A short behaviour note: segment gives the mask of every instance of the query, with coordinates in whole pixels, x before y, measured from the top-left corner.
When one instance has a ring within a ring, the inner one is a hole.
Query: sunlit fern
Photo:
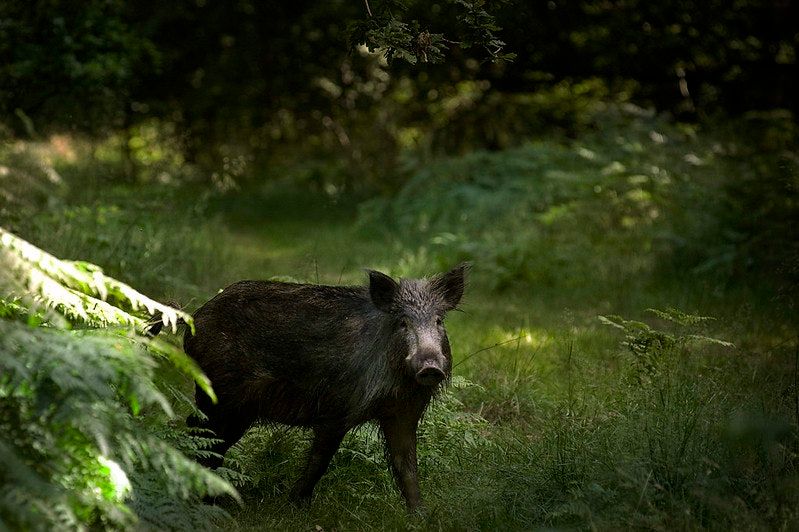
[[[173,423],[175,394],[169,400],[162,391],[171,389],[155,371],[161,358],[192,379],[214,399],[210,383],[195,362],[168,340],[145,335],[148,320],[158,319],[175,332],[180,321],[193,330],[191,316],[154,301],[88,263],[58,259],[0,227],[0,529],[70,529],[139,527],[169,530],[207,528],[220,524],[225,513],[202,502],[202,496],[228,495],[238,497],[229,480],[200,466],[193,458],[209,453],[210,435],[196,435],[179,423]]]
[[[61,260],[51,255],[0,227],[0,262],[4,267],[0,272],[0,286],[5,296],[18,297],[59,313],[71,321],[99,327],[115,325],[136,327],[141,331],[145,323],[144,319],[136,313],[144,310],[151,315],[160,314],[164,325],[176,331],[179,320],[184,320],[191,328],[193,322],[188,314],[155,301],[121,282],[104,274],[101,268],[88,262]]]
[[[26,318],[31,325],[43,322],[59,328],[88,327],[120,327],[132,329],[135,340],[147,344],[151,353],[167,358],[178,369],[193,378],[208,395],[215,399],[210,383],[197,365],[179,349],[165,340],[150,338],[143,333],[148,322],[144,315],[155,316],[175,333],[180,322],[184,322],[193,331],[193,319],[186,313],[160,303],[140,293],[128,285],[104,274],[100,267],[86,262],[59,259],[0,227],[0,317],[8,315]]]

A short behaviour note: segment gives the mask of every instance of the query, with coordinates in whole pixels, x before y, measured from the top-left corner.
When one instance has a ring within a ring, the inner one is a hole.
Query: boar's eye
[[[440,327],[441,326],[443,325],[443,321],[442,317],[438,316],[436,319],[436,325]]]
[[[408,329],[410,325],[409,320],[407,317],[402,317],[400,320],[399,326],[401,330],[406,330]]]

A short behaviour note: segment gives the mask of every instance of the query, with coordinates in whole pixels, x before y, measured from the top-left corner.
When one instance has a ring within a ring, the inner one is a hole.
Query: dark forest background
[[[318,155],[342,150],[340,135],[353,136],[353,142],[371,139],[369,147],[388,157],[403,148],[397,129],[419,128],[434,151],[449,152],[473,148],[497,149],[519,144],[527,135],[543,135],[548,127],[559,126],[572,135],[580,124],[555,106],[578,108],[580,101],[533,102],[529,95],[580,85],[587,97],[624,98],[690,122],[777,108],[796,113],[796,6],[789,0],[718,2],[491,2],[377,2],[387,13],[378,26],[403,38],[373,32],[362,39],[366,8],[361,2],[145,2],[4,2],[2,9],[2,80],[0,104],[8,134],[20,137],[63,132],[102,136],[154,122],[177,138],[187,161],[211,164],[227,148],[262,156],[290,143],[307,145]],[[390,67],[349,45],[363,43],[386,47],[405,37],[414,42],[422,31],[445,36],[431,57],[396,55]],[[492,60],[498,27],[512,62]],[[465,24],[470,9],[478,9],[487,19]],[[399,22],[394,13],[413,23]]]

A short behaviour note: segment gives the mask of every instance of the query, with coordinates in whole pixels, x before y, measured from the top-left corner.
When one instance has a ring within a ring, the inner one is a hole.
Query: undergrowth
[[[155,371],[161,366],[194,383],[212,398],[216,398],[208,381],[194,361],[169,342],[149,338],[144,332],[147,316],[155,317],[174,330],[179,319],[193,329],[191,316],[161,304],[109,276],[92,263],[60,260],[0,227],[0,435],[0,527],[25,530],[152,527],[159,529],[187,529],[199,526],[220,526],[229,517],[223,510],[203,504],[202,496],[224,494],[239,497],[229,481],[197,464],[193,459],[206,452],[212,441],[208,436],[193,436],[186,428],[174,424],[173,404],[164,394],[174,389],[170,381]]]
[[[799,523],[797,342],[788,299],[776,298],[771,280],[749,270],[764,265],[752,253],[768,254],[767,238],[746,230],[722,234],[722,216],[744,218],[739,188],[769,173],[757,157],[746,163],[747,148],[635,109],[599,121],[595,134],[532,142],[516,149],[439,160],[418,168],[397,196],[363,203],[358,214],[342,197],[276,194],[277,186],[214,198],[170,185],[65,192],[46,210],[32,199],[36,217],[16,217],[6,209],[3,222],[56,255],[92,261],[160,300],[174,299],[192,310],[234,279],[288,276],[295,280],[333,284],[363,283],[363,266],[403,275],[429,274],[465,258],[475,261],[474,274],[460,312],[447,317],[454,355],[455,383],[426,416],[420,434],[420,481],[427,512],[408,517],[385,463],[377,433],[368,426],[348,436],[307,509],[294,506],[286,492],[299,473],[309,441],[304,431],[255,426],[228,455],[223,473],[241,493],[243,506],[224,496],[216,500],[241,529],[421,529],[790,529]],[[126,504],[144,520],[147,507],[197,529],[206,508],[165,494],[158,484],[139,484]],[[203,452],[202,435],[188,433],[155,402],[133,415],[123,396],[120,409],[188,456]],[[162,368],[147,370],[179,419],[190,411],[187,383]],[[775,220],[767,231],[781,232],[791,196],[775,194],[782,184],[768,181],[769,191],[782,199],[769,206]],[[58,341],[85,344],[71,337],[92,332],[71,332]],[[108,477],[90,476],[103,490]]]
[[[781,290],[785,307],[795,304],[794,294],[799,284],[794,274],[797,252],[795,242],[785,238],[796,219],[796,194],[799,182],[794,136],[778,133],[787,127],[782,120],[758,128],[759,117],[741,120],[736,126],[753,131],[751,138],[720,129],[707,132],[631,105],[609,107],[602,112],[596,128],[573,139],[560,138],[531,140],[520,147],[497,152],[478,151],[462,156],[436,160],[413,167],[410,178],[395,196],[371,199],[360,207],[359,224],[365,233],[400,239],[406,251],[404,269],[412,270],[419,265],[468,259],[477,262],[494,288],[502,290],[514,286],[554,287],[580,296],[604,288],[606,292],[623,289],[636,279],[647,278],[661,283],[689,274],[717,289],[753,282]],[[745,221],[758,212],[757,223]]]

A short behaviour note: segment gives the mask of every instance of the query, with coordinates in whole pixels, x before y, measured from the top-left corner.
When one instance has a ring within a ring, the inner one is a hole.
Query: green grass
[[[645,246],[653,237],[640,224],[627,231],[618,219],[651,216],[650,204],[680,210],[657,199],[658,186],[633,184],[625,173],[613,182],[614,158],[624,158],[625,146],[595,158],[585,157],[584,146],[544,144],[500,154],[479,154],[439,165],[411,182],[437,197],[406,192],[390,202],[362,204],[278,188],[227,196],[194,196],[186,189],[162,187],[84,193],[57,205],[46,214],[18,221],[19,234],[59,256],[97,262],[111,274],[158,298],[178,300],[192,310],[235,279],[280,277],[330,284],[363,283],[365,267],[400,275],[432,274],[466,257],[476,262],[462,309],[447,318],[457,377],[464,379],[425,417],[420,446],[420,475],[427,511],[409,517],[388,473],[373,427],[349,435],[307,509],[295,507],[286,494],[301,465],[308,435],[300,431],[252,429],[234,449],[229,463],[250,478],[239,486],[245,505],[222,502],[240,529],[352,530],[449,529],[786,529],[799,525],[797,342],[795,332],[765,288],[740,283],[725,289],[689,271],[656,267],[666,251]],[[600,323],[599,314],[646,320],[654,329],[681,334],[679,328],[645,311],[672,307],[715,318],[701,332],[736,344],[734,349],[701,342],[649,347],[654,369],[644,371],[621,331]],[[625,196],[629,201],[616,204],[608,225],[589,226],[602,205],[580,185],[572,191],[567,174],[604,178],[602,187],[649,191]],[[461,200],[487,209],[477,220],[459,221],[452,209],[434,200],[459,191]],[[498,207],[519,203],[549,190],[546,201],[527,218],[497,217]],[[632,149],[628,167],[678,159],[679,145],[671,153]],[[497,190],[451,178],[478,169]],[[520,189],[518,175],[539,176],[539,169],[550,173],[527,189]],[[418,231],[418,221],[434,206],[439,218]],[[553,250],[569,250],[568,265],[551,256]],[[645,256],[644,263],[629,264],[631,251]],[[381,218],[385,213],[403,214],[394,221]],[[724,169],[711,164],[704,177]],[[492,251],[502,237],[508,245]]]
[[[287,488],[299,471],[308,440],[302,431],[253,429],[235,449],[233,464],[251,479],[240,486],[245,506],[225,505],[241,529],[421,529],[646,528],[778,528],[796,523],[795,419],[790,417],[797,392],[793,370],[794,344],[786,343],[786,331],[757,308],[749,294],[718,297],[696,285],[673,282],[660,285],[633,280],[635,288],[619,293],[598,289],[591,293],[528,286],[499,291],[478,262],[461,312],[447,318],[455,357],[455,374],[476,385],[454,389],[444,411],[428,415],[420,448],[421,482],[428,513],[409,518],[387,470],[372,428],[351,435],[318,487],[311,508],[296,508],[287,497]],[[171,275],[152,285],[157,296],[174,297],[195,307],[232,279],[288,276],[296,280],[336,284],[364,282],[363,267],[377,267],[398,273],[426,268],[416,250],[387,233],[369,234],[358,228],[352,205],[331,205],[322,198],[279,196],[257,202],[231,197],[208,205],[203,224],[183,207],[153,212],[141,230],[151,237],[116,250],[112,256],[145,287],[150,281],[149,267]],[[599,322],[598,314],[621,314],[666,327],[643,309],[675,306],[720,318],[709,325],[710,334],[736,343],[736,350],[698,344],[665,354],[664,370],[650,383],[637,382],[633,356],[621,345],[624,334]],[[80,256],[103,263],[104,249],[72,242]],[[134,198],[119,212],[138,215]]]
[[[457,416],[432,417],[428,430],[438,422],[450,432],[446,445],[422,438],[421,480],[428,512],[408,519],[369,430],[351,437],[318,488],[311,508],[295,508],[286,496],[286,487],[299,469],[307,439],[300,433],[255,429],[236,447],[236,458],[254,483],[243,486],[244,508],[228,507],[242,529],[375,529],[417,527],[426,529],[639,528],[771,528],[796,523],[795,419],[788,417],[796,392],[792,371],[793,355],[782,342],[786,333],[752,309],[737,308],[736,295],[722,300],[696,286],[675,283],[617,294],[596,293],[587,299],[554,290],[519,289],[498,292],[478,264],[461,312],[447,318],[455,359],[455,373],[476,385],[451,391],[466,411],[482,421],[457,425]],[[240,210],[230,223],[234,260],[244,276],[263,277],[287,274],[304,282],[363,282],[362,266],[402,269],[402,259],[416,250],[403,249],[396,238],[367,237],[354,226],[352,212],[346,205],[304,210],[300,216],[276,211],[272,220],[267,202],[261,215],[245,219]],[[720,317],[709,325],[711,334],[737,343],[736,349],[697,345],[665,354],[664,370],[651,383],[636,382],[633,356],[620,345],[624,335],[598,322],[599,313],[644,317],[644,308],[673,306]]]

